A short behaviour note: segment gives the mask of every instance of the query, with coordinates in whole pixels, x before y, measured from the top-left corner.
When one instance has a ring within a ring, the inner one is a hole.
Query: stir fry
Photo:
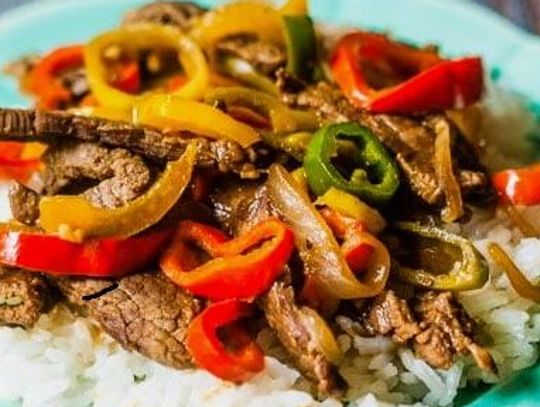
[[[288,360],[313,382],[319,394],[340,394],[346,385],[336,370],[343,356],[336,338],[340,330],[335,318],[344,314],[358,322],[364,336],[384,335],[415,350],[417,356],[436,368],[450,368],[456,355],[471,355],[481,369],[496,372],[494,361],[475,336],[474,323],[455,299],[455,293],[482,288],[490,276],[486,260],[468,239],[451,232],[451,223],[466,222],[471,207],[540,204],[539,165],[489,175],[481,163],[478,147],[462,134],[454,113],[482,101],[484,85],[482,60],[475,55],[450,60],[432,46],[417,48],[384,35],[359,30],[331,40],[314,26],[305,0],[288,0],[280,9],[262,2],[242,1],[207,10],[190,3],[152,3],[129,13],[121,25],[82,44],[72,44],[17,62],[17,80],[34,105],[31,109],[0,109],[0,169],[12,181],[9,197],[14,220],[0,226],[0,263],[22,273],[31,272],[84,309],[124,346],[177,369],[198,366],[223,379],[240,384],[265,368],[264,351],[255,339],[259,330],[272,329],[289,355]],[[490,249],[522,295],[539,301],[536,292],[496,245]],[[175,320],[168,324],[153,319],[164,314]]]

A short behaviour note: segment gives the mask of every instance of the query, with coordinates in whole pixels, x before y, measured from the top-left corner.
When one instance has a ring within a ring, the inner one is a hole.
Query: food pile
[[[121,25],[84,43],[60,47],[40,56],[27,56],[6,67],[36,104],[32,109],[0,108],[0,167],[5,178],[12,179],[8,196],[14,220],[0,226],[0,322],[28,328],[60,301],[94,320],[122,346],[176,369],[199,367],[228,382],[243,383],[265,368],[265,351],[255,339],[260,331],[270,329],[286,352],[285,361],[299,370],[312,383],[314,395],[340,397],[349,385],[337,369],[345,357],[337,338],[344,330],[339,318],[354,321],[357,334],[363,337],[387,337],[436,369],[451,369],[458,357],[469,356],[484,371],[496,376],[498,367],[479,336],[476,324],[458,301],[457,294],[482,288],[491,277],[487,260],[459,230],[477,210],[502,210],[526,236],[538,236],[538,230],[523,217],[516,205],[540,204],[539,165],[489,174],[482,164],[482,147],[468,127],[484,94],[484,70],[480,57],[444,58],[434,46],[417,48],[377,33],[356,30],[331,38],[315,29],[304,0],[290,0],[279,9],[265,3],[242,1],[207,10],[188,2],[155,2],[128,13]],[[488,247],[494,261],[506,272],[515,290],[524,298],[540,302],[540,289],[527,279],[499,244]]]

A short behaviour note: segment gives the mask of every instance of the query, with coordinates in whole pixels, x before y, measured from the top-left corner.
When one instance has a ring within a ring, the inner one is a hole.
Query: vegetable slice
[[[179,160],[168,164],[163,174],[146,193],[128,204],[119,208],[109,209],[95,207],[83,197],[77,196],[63,196],[43,197],[40,202],[40,225],[47,233],[52,234],[58,233],[63,236],[79,241],[85,238],[110,236],[125,237],[133,235],[153,225],[163,218],[166,214],[178,200],[189,183],[197,155],[197,147],[191,143]]]
[[[399,173],[396,165],[384,147],[371,131],[355,123],[332,124],[322,128],[315,133],[310,142],[304,160],[304,166],[309,184],[314,193],[321,196],[332,187],[352,193],[371,202],[384,203],[393,196],[399,185]],[[351,158],[354,168],[349,179],[345,178],[332,162],[332,158],[340,154],[337,139],[345,139],[353,143]]]
[[[308,0],[286,0],[279,10],[282,15],[298,15],[303,16],[308,14],[309,9],[308,4]]]
[[[264,3],[253,1],[240,1],[218,7],[207,13],[201,18],[200,22],[194,29],[192,33],[193,37],[199,42],[204,49],[211,50],[216,42],[223,38],[238,34],[255,34],[259,39],[281,44],[284,42],[283,29],[281,17],[277,11],[273,6]]]
[[[222,72],[228,76],[237,80],[249,86],[264,92],[277,96],[279,96],[279,93],[275,84],[271,79],[260,73],[248,62],[240,58],[228,55],[224,55],[221,59],[219,63]]]
[[[88,81],[93,94],[98,101],[100,105],[122,110],[129,110],[145,99],[145,95],[133,95],[117,89],[107,82],[107,67],[103,60],[103,52],[110,46],[119,46],[128,51],[134,52],[159,46],[177,50],[181,64],[188,78],[185,84],[173,94],[188,99],[198,99],[204,94],[209,82],[209,69],[204,55],[199,46],[175,28],[170,26],[149,24],[133,24],[119,29],[106,32],[93,39],[86,47],[84,53]]]
[[[316,202],[317,205],[325,205],[343,215],[353,218],[361,223],[370,233],[377,234],[381,232],[386,226],[386,222],[385,220],[376,209],[372,208],[357,197],[353,195],[333,187],[331,187],[327,192],[319,197]]]
[[[540,287],[532,284],[523,274],[508,255],[500,246],[499,244],[491,242],[488,247],[488,250],[493,260],[498,266],[502,268],[508,277],[513,287],[519,295],[535,302],[540,303]]]
[[[76,243],[64,240],[56,236],[47,235],[34,231],[14,230],[8,225],[1,225],[0,236],[0,263],[29,270],[37,271],[52,275],[80,276],[91,277],[121,277],[139,269],[155,257],[171,235],[171,230],[154,232],[146,235],[124,239],[111,238],[98,240],[92,240],[82,243]]]
[[[385,35],[360,31],[346,35],[338,42],[330,61],[334,78],[350,101],[359,108],[367,109],[375,113],[410,113],[429,110],[441,110],[455,108],[462,108],[479,100],[483,90],[483,72],[482,61],[478,56],[453,60],[443,60],[432,50],[423,50],[392,41]]]
[[[415,285],[435,290],[461,291],[477,289],[482,287],[487,281],[489,277],[489,271],[487,263],[484,258],[471,242],[462,237],[432,226],[424,226],[416,223],[406,222],[396,223],[396,227],[400,230],[414,234],[420,237],[434,239],[438,241],[442,244],[450,245],[459,250],[461,255],[461,259],[454,262],[452,269],[444,274],[434,274],[422,268],[417,269],[404,266],[396,261],[396,275],[402,280]]]
[[[438,120],[435,126],[436,135],[435,144],[435,153],[434,160],[436,173],[445,196],[446,202],[446,206],[442,212],[442,220],[449,223],[457,220],[462,217],[464,213],[461,189],[453,170],[451,146],[450,130],[447,122],[443,120]]]
[[[140,124],[148,125],[167,130],[184,130],[217,139],[227,139],[238,142],[242,147],[248,147],[260,140],[258,133],[251,127],[234,119],[230,116],[215,108],[206,104],[183,99],[172,95],[154,95],[143,102],[135,111],[135,115]]]
[[[208,92],[205,97],[205,102],[212,105],[216,103],[221,103],[228,107],[231,106],[241,106],[250,108],[259,113],[269,118],[271,122],[273,131],[279,133],[288,133],[298,131],[310,131],[318,128],[318,121],[316,116],[313,112],[290,109],[285,105],[276,97],[266,93],[243,87],[225,87],[214,89]]]
[[[186,347],[197,364],[204,369],[222,379],[238,383],[245,381],[264,369],[264,354],[260,347],[241,330],[235,330],[233,340],[239,345],[239,349],[228,350],[218,337],[217,330],[243,318],[250,316],[252,308],[249,304],[235,300],[226,300],[209,306],[191,322],[186,335]]]
[[[294,246],[294,235],[279,219],[271,218],[260,223],[244,234],[230,241],[221,231],[206,225],[189,221],[180,223],[174,242],[163,256],[161,262],[161,267],[165,275],[178,285],[196,295],[215,300],[220,300],[233,298],[252,299],[266,291],[281,273],[291,254]],[[214,258],[201,265],[196,265],[195,258],[188,245],[190,241],[203,249]]]
[[[69,90],[65,88],[57,76],[62,71],[71,68],[83,66],[84,62],[82,45],[72,45],[58,48],[45,55],[31,71],[28,80],[29,90],[38,97],[38,107],[46,109],[55,109],[59,107],[64,103],[69,102],[71,98]]]
[[[492,180],[495,187],[500,196],[503,201],[509,201],[514,204],[531,205],[535,205],[540,203],[540,162],[528,167],[516,169],[508,169],[494,174]]]
[[[314,27],[311,18],[305,15],[288,15],[283,17],[284,30],[285,34],[285,42],[287,50],[287,63],[286,70],[296,77],[307,80],[311,79],[317,56],[317,47]]]

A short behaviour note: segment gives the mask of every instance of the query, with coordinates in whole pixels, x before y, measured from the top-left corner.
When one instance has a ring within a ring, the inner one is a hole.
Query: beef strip
[[[488,352],[474,341],[475,324],[473,320],[469,317],[450,292],[436,293],[432,291],[420,294],[415,310],[420,320],[420,327],[423,331],[414,338],[414,347],[416,354],[433,366],[447,369],[453,364],[453,354],[465,354],[469,352],[473,357],[479,367],[487,371],[496,372],[496,367],[493,360]]]
[[[418,325],[415,321],[407,303],[404,299],[400,298],[391,290],[386,290],[377,296],[363,319],[364,325],[367,332],[373,335],[377,334],[382,335],[392,335],[393,340],[398,343],[405,343],[419,333],[420,329]]]
[[[264,296],[261,303],[267,319],[269,326],[273,328],[282,344],[289,353],[298,369],[309,379],[317,383],[319,391],[325,394],[329,394],[341,388],[342,380],[331,363],[327,359],[318,342],[312,333],[295,302],[293,288],[277,281],[273,286],[268,294]]]
[[[237,57],[247,62],[260,72],[267,75],[273,74],[279,68],[285,65],[286,61],[286,54],[284,49],[277,44],[270,42],[260,40],[254,36],[242,34],[229,37],[222,40],[215,46],[218,53]]]
[[[496,367],[492,358],[486,350],[475,342],[474,335],[474,321],[469,317],[450,292],[442,292],[438,293],[431,291],[419,294],[416,299],[411,299],[412,310],[406,300],[401,298],[390,289],[380,294],[368,304],[361,314],[361,323],[368,334],[375,335],[392,335],[393,340],[401,344],[412,343],[417,356],[436,368],[447,369],[453,364],[455,355],[470,353],[480,368],[487,371],[496,372]]]
[[[58,279],[59,288],[69,301],[83,309],[100,324],[103,329],[129,351],[136,351],[162,364],[176,368],[184,368],[192,366],[192,360],[185,346],[186,331],[189,324],[201,310],[201,303],[164,277],[158,274],[145,273],[125,277],[117,281],[86,279]]]
[[[48,310],[54,302],[55,297],[50,287],[44,277],[36,273],[31,273],[16,269],[0,268],[0,324],[15,325],[26,327],[31,327],[36,323],[40,315]]]
[[[160,1],[145,5],[126,14],[123,20],[123,25],[143,23],[153,23],[174,26],[184,31],[188,31],[197,20],[197,18],[203,15],[206,11],[205,9],[196,4],[191,2],[175,1]]]
[[[13,181],[10,185],[8,193],[8,197],[13,218],[22,223],[28,225],[34,225],[39,216],[39,194],[23,185],[15,181]]]
[[[328,359],[301,315],[300,309],[295,300],[293,289],[289,282],[277,281],[268,293],[262,296],[260,303],[269,326],[275,331],[280,341],[299,370],[309,379],[316,383],[320,392],[327,394],[339,391],[342,384],[342,380]],[[212,198],[215,208],[216,219],[232,234],[240,234],[249,229],[254,225],[276,214],[267,195],[265,186],[258,184],[240,186],[235,182],[223,184]]]
[[[224,182],[222,186],[218,188],[211,198],[214,206],[214,216],[223,227],[232,235],[239,235],[251,228],[257,223],[275,214],[274,209],[270,206],[270,201],[267,195],[265,186],[255,182],[251,184],[241,183],[234,180],[229,180]]]
[[[337,123],[351,121],[356,121],[370,129],[394,155],[409,184],[412,191],[429,204],[437,204],[441,202],[443,192],[439,185],[433,162],[435,133],[433,126],[433,117],[422,117],[414,118],[381,114],[375,115],[357,109],[351,105],[341,91],[328,82],[320,82],[312,86],[306,86],[283,71],[278,71],[278,83],[284,102],[294,107],[314,109],[322,122]],[[472,146],[456,131],[455,126],[451,126],[454,143],[453,156],[458,177],[464,192],[469,195],[482,196],[492,195],[484,170],[481,166]],[[443,117],[435,117],[440,120],[447,120]]]
[[[113,208],[124,205],[142,194],[148,187],[152,179],[151,171],[141,157],[121,148],[110,149],[93,143],[70,143],[55,146],[47,151],[44,158],[45,170],[42,174],[44,192],[48,195],[53,195],[59,192],[72,183],[85,179],[100,181],[98,185],[86,190],[83,194],[89,201],[100,207]]]
[[[396,160],[406,177],[412,190],[425,201],[430,204],[436,204],[442,197],[442,193],[433,163],[435,134],[425,125],[413,119],[403,117],[380,115],[376,116],[364,114],[360,122],[370,128],[395,155]]]
[[[254,166],[256,155],[252,150],[246,150],[234,141],[224,140],[210,140],[203,138],[194,138],[189,134],[181,134],[192,138],[181,137],[177,134],[171,135],[146,127],[138,127],[127,123],[108,120],[100,118],[79,116],[64,112],[54,112],[38,110],[8,109],[0,109],[0,140],[26,141],[37,140],[42,142],[51,143],[74,140],[98,143],[107,146],[124,148],[142,156],[158,161],[178,159],[184,152],[188,144],[194,142],[198,148],[198,166],[205,167],[214,167],[223,172],[237,172],[241,177],[250,178],[258,177],[259,173]]]

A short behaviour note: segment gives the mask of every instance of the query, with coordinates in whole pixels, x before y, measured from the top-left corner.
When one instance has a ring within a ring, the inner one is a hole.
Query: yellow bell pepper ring
[[[286,0],[284,4],[279,9],[280,14],[289,16],[293,15],[304,16],[309,14],[308,0]]]
[[[227,87],[225,88],[216,88],[209,91],[205,96],[205,102],[209,104],[213,104],[217,102],[224,103],[227,107],[232,106],[240,106],[249,108],[269,118],[271,122],[273,131],[277,133],[289,133],[299,131],[315,131],[319,126],[317,117],[314,112],[291,109],[283,103],[275,96],[263,92],[248,88],[242,87]]]
[[[211,49],[217,41],[223,38],[237,34],[244,34],[248,33],[257,35],[258,39],[274,42],[280,44],[284,44],[284,38],[282,17],[273,6],[261,2],[251,1],[242,1],[224,5],[213,10],[207,13],[201,18],[200,23],[192,30],[192,35],[199,44],[205,49]]]
[[[131,123],[133,118],[132,112],[128,110],[122,110],[110,108],[99,106],[92,106],[90,107],[82,107],[72,108],[68,110],[68,112],[79,116],[90,117],[97,117],[115,121],[119,121]]]
[[[179,199],[189,183],[197,156],[197,148],[194,144],[190,144],[182,156],[176,161],[169,163],[161,176],[147,192],[124,206],[112,209],[95,207],[82,196],[54,196],[42,198],[39,205],[40,213],[40,225],[48,234],[58,234],[64,238],[79,241],[92,237],[105,237],[109,236],[122,237],[128,237],[144,230],[161,220]]]
[[[209,69],[205,56],[198,45],[174,27],[150,24],[129,25],[116,30],[109,31],[96,37],[85,47],[84,55],[89,87],[101,106],[124,110],[129,110],[143,99],[146,95],[133,95],[117,89],[107,82],[107,67],[103,60],[103,55],[106,49],[111,46],[119,46],[130,54],[141,50],[159,47],[176,49],[178,53],[180,62],[188,78],[187,82],[173,94],[188,99],[198,99],[202,97],[209,83]]]
[[[149,98],[134,110],[134,114],[137,123],[154,127],[165,130],[183,130],[216,139],[227,139],[238,142],[243,147],[249,147],[260,140],[258,133],[251,127],[234,119],[220,110],[209,105],[169,95],[156,95]]]
[[[365,203],[356,196],[339,189],[331,187],[326,193],[318,197],[315,203],[317,205],[323,205],[335,210],[343,215],[348,216],[357,220],[372,234],[379,234],[386,226],[386,221],[378,211]]]

